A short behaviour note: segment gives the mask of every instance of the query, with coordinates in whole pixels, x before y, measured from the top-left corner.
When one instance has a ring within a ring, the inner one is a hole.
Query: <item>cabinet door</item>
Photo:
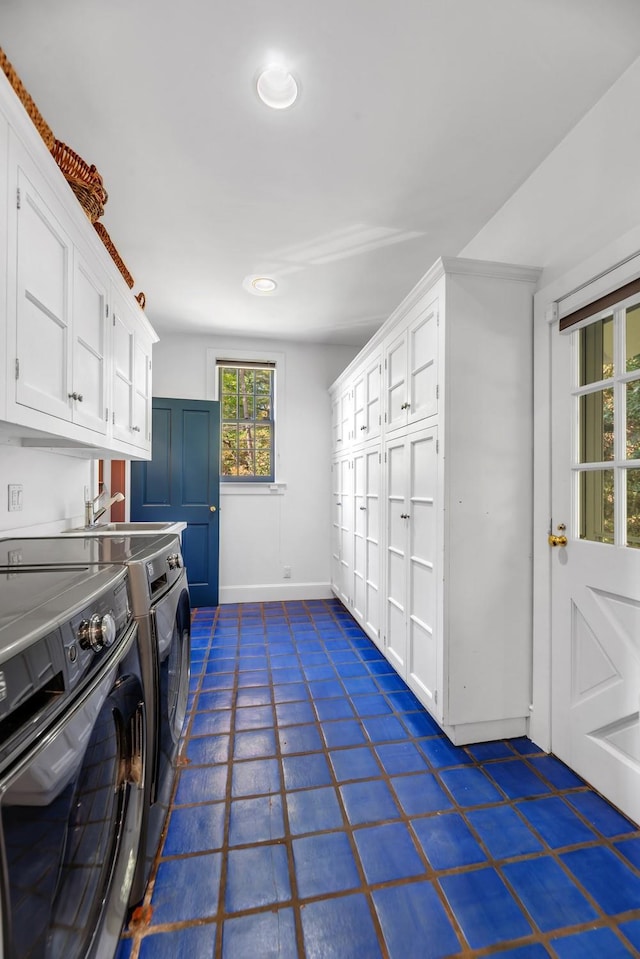
[[[406,411],[408,399],[407,370],[408,332],[404,329],[387,347],[384,364],[385,370],[385,422],[387,430],[392,430],[406,425],[407,417]]]
[[[342,448],[348,447],[352,441],[353,437],[353,391],[350,383],[349,387],[342,391],[340,398],[340,427],[339,431]]]
[[[353,615],[370,637],[377,643],[381,643],[380,612],[380,514],[381,454],[377,448],[369,448],[356,453],[353,459],[353,495],[354,517],[353,552]]]
[[[353,385],[353,401],[354,413],[353,418],[354,430],[353,441],[357,444],[366,442],[379,436],[381,425],[381,412],[380,408],[381,390],[381,358],[377,355],[369,360],[356,376]]]
[[[368,366],[366,372],[366,416],[365,420],[366,428],[365,436],[369,440],[376,438],[380,435],[381,427],[381,404],[382,370],[381,358],[378,354]]]
[[[140,333],[134,337],[134,376],[133,393],[132,440],[137,446],[150,449],[151,439],[151,346]]]
[[[17,168],[17,225],[16,236],[17,272],[15,314],[11,319],[15,322],[16,350],[16,403],[65,420],[72,420],[71,377],[72,350],[70,322],[71,264],[71,241],[45,202],[35,185],[36,171],[29,169],[29,176],[19,160]]]
[[[407,525],[408,537],[407,562],[407,619],[408,643],[407,682],[425,705],[437,716],[442,705],[437,703],[437,693],[441,655],[441,636],[437,626],[437,577],[442,575],[442,562],[438,554],[438,522],[437,517],[438,491],[437,428],[418,431],[407,438]]]
[[[353,382],[353,418],[354,440],[355,443],[363,442],[366,438],[366,420],[367,410],[366,389],[367,385],[366,378],[366,371],[362,369],[355,374]]]
[[[438,645],[440,641],[436,626],[438,570],[442,571],[442,563],[438,561],[437,524],[437,427],[410,432],[388,442],[385,451],[387,512],[385,645],[388,658],[425,704],[437,713],[436,698],[440,658]]]
[[[113,381],[113,396],[112,429],[113,437],[128,443],[132,442],[134,362],[134,334],[123,306],[115,299],[112,310]]]
[[[406,437],[401,436],[386,443],[385,454],[386,488],[386,543],[385,652],[391,662],[402,677],[406,678],[406,652],[407,646],[406,629],[408,561],[407,553],[408,543],[408,531],[406,515],[407,483],[408,466],[407,461],[408,446]]]
[[[430,303],[410,325],[408,331],[407,352],[408,372],[407,376],[408,388],[407,423],[413,423],[438,412],[438,299]]]
[[[76,249],[74,265],[73,306],[73,340],[72,393],[77,398],[72,398],[74,422],[101,434],[107,433],[107,396],[106,359],[108,322],[107,315],[107,282],[95,275]]]
[[[332,450],[336,453],[340,453],[341,435],[340,402],[340,395],[331,393],[331,420]]]
[[[333,488],[332,497],[332,521],[333,587],[339,599],[351,609],[353,590],[353,516],[352,512],[353,502],[350,459],[344,457],[333,462],[332,469]]]

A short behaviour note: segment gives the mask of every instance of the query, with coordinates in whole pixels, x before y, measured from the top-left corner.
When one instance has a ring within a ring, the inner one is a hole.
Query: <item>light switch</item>
[[[17,511],[21,511],[23,508],[23,486],[20,484],[8,484],[8,512]]]

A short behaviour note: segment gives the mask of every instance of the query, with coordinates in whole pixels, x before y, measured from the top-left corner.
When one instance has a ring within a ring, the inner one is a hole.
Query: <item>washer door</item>
[[[142,690],[138,672],[125,672],[118,663],[102,674],[7,778],[2,785],[1,813],[3,853],[7,886],[3,891],[4,955],[9,959],[82,959],[100,954],[113,955],[126,915],[131,881],[139,844],[143,805],[145,730]],[[134,629],[127,645],[128,660],[137,659]]]

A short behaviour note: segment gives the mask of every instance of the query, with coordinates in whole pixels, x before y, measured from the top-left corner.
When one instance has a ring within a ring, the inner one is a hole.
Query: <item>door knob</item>
[[[209,508],[212,513],[216,512],[217,508],[215,505],[211,505]]]
[[[550,532],[548,536],[548,542],[550,546],[554,547],[559,546],[563,546],[563,547],[567,545],[568,540],[566,535],[556,535]],[[558,525],[557,529],[563,534],[564,530],[566,530],[566,525],[562,523]]]

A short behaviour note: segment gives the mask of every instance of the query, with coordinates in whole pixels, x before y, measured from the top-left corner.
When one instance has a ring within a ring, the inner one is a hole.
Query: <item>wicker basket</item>
[[[134,280],[127,269],[103,224],[95,222],[94,227],[130,289],[134,286]]]
[[[92,224],[104,213],[104,206],[108,199],[108,195],[104,187],[102,178],[94,165],[89,165],[77,154],[61,141],[56,139],[51,150],[52,155]]]
[[[33,100],[25,88],[15,70],[1,47],[0,50],[0,66],[10,83],[12,87],[45,143],[48,149],[51,150],[55,141],[55,137],[51,129],[44,120]]]

